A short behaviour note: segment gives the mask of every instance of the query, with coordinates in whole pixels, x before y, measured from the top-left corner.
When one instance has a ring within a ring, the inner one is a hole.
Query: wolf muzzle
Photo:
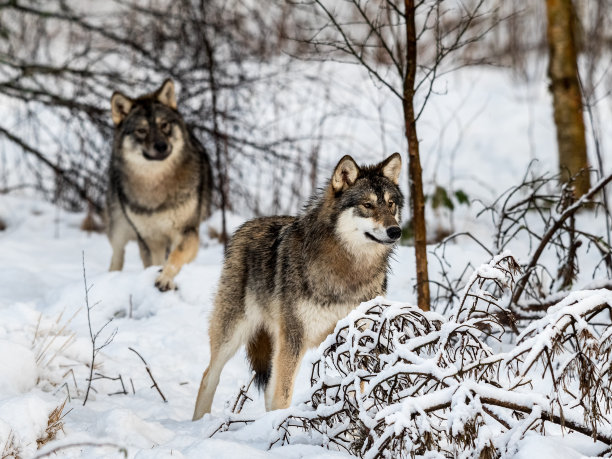
[[[143,150],[143,155],[146,159],[154,161],[160,161],[166,159],[170,154],[172,150],[171,146],[167,142],[163,141],[158,141],[154,143],[154,147],[152,152],[147,150]]]

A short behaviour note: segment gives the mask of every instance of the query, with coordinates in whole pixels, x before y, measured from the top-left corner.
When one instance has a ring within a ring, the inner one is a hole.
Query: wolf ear
[[[122,120],[126,117],[131,109],[133,102],[131,99],[119,92],[114,92],[111,98],[111,111],[112,119],[115,125],[120,124]]]
[[[346,155],[338,163],[334,171],[331,182],[334,192],[339,192],[344,190],[350,186],[353,185],[357,178],[360,170],[358,166],[351,156]]]
[[[400,154],[396,152],[390,156],[380,164],[380,168],[383,176],[387,178],[392,181],[396,185],[398,185],[401,171],[402,162]]]
[[[156,91],[157,100],[161,103],[175,110],[177,109],[177,105],[175,91],[174,82],[170,79],[166,79],[160,88]]]

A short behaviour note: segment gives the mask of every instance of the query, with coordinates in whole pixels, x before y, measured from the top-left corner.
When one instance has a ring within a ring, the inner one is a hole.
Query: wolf
[[[168,78],[156,91],[133,99],[119,92],[112,93],[111,102],[111,114],[115,126],[113,146],[109,170],[109,182],[106,211],[107,233],[113,251],[110,267],[111,271],[123,269],[125,247],[128,241],[137,240],[143,266],[164,265],[154,284],[161,291],[175,289],[174,278],[184,264],[194,260],[199,246],[199,224],[210,214],[212,187],[212,172],[209,158],[204,148],[187,127],[177,108],[174,82]]]
[[[344,156],[336,166],[329,182],[306,206],[300,216],[278,216],[258,218],[247,222],[236,231],[228,245],[209,326],[211,357],[209,365],[203,374],[195,406],[193,421],[209,412],[222,368],[242,344],[246,345],[247,355],[255,375],[257,385],[264,390],[266,411],[290,406],[296,371],[306,350],[320,344],[333,329],[337,322],[362,302],[386,293],[390,254],[402,234],[399,224],[404,198],[398,185],[402,162],[399,154],[395,153],[377,165],[360,167],[350,156]]]

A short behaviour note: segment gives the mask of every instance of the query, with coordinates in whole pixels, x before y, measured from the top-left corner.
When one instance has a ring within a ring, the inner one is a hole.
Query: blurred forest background
[[[252,215],[295,212],[320,182],[321,171],[330,167],[320,154],[333,159],[360,148],[359,141],[336,135],[333,124],[360,117],[379,127],[380,149],[361,155],[376,160],[393,150],[406,151],[406,140],[387,136],[402,123],[363,112],[359,93],[334,73],[331,61],[361,64],[374,83],[392,99],[398,86],[393,51],[384,49],[388,42],[400,48],[406,43],[402,25],[395,19],[394,2],[246,0],[116,0],[107,2],[12,0],[0,3],[0,93],[3,115],[0,121],[0,193],[27,188],[66,208],[102,210],[113,127],[109,115],[109,97],[115,89],[134,96],[154,89],[166,76],[174,79],[178,87],[179,109],[209,151],[215,170],[217,207]],[[464,66],[492,66],[506,68],[518,82],[547,78],[546,2],[483,0],[422,1],[416,3],[417,49],[415,109],[417,119],[429,97],[436,95],[435,78]],[[602,128],[592,107],[603,102],[612,88],[610,61],[612,3],[608,0],[573,1],[576,44],[581,70],[581,88],[591,134]],[[345,26],[355,46],[352,57],[335,35],[331,18]],[[426,195],[436,191],[426,169]]]

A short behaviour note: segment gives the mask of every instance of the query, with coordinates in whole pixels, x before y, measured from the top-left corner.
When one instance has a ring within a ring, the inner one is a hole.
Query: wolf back
[[[114,93],[111,99],[112,118],[115,125],[113,148],[109,170],[109,189],[107,197],[108,236],[113,250],[110,270],[121,270],[123,266],[125,246],[129,240],[137,240],[143,266],[164,265],[154,284],[162,291],[175,288],[174,278],[184,264],[195,259],[199,245],[199,223],[210,214],[212,187],[212,173],[209,158],[204,148],[187,127],[177,108],[174,86],[172,80],[167,80],[155,92],[132,99],[118,92]]]
[[[401,155],[395,154],[375,166],[359,167],[350,156],[345,156],[338,164],[327,187],[311,201],[300,217],[282,216],[260,218],[248,222],[238,229],[229,244],[210,322],[211,361],[203,376],[194,414],[196,420],[209,411],[222,368],[239,347],[244,344],[258,383],[265,388],[266,410],[287,407],[291,400],[295,375],[304,352],[311,347],[317,346],[333,329],[337,321],[345,316],[360,303],[386,292],[388,262],[394,245],[402,233],[398,224],[404,199],[398,185],[401,163]]]

